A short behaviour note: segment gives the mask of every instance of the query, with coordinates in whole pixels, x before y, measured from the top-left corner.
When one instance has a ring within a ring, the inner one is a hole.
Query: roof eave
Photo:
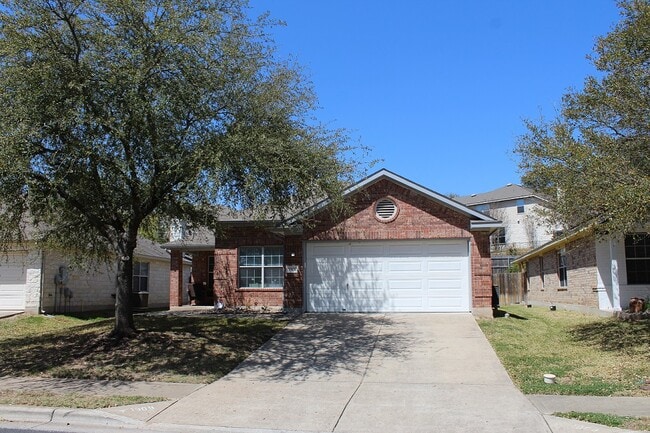
[[[491,234],[498,229],[503,227],[502,221],[481,221],[472,220],[470,223],[470,231],[487,231]]]
[[[514,264],[518,264],[526,262],[530,259],[546,253],[550,251],[556,250],[561,248],[570,242],[587,236],[593,232],[593,224],[590,224],[579,229],[561,238],[551,241],[516,258],[512,263]]]

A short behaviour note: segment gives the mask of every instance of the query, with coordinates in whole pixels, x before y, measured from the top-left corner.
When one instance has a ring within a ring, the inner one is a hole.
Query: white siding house
[[[455,200],[473,209],[487,214],[496,219],[501,220],[504,227],[491,236],[491,249],[493,255],[517,255],[535,248],[551,240],[553,236],[553,228],[547,225],[542,221],[539,212],[546,208],[547,201],[541,196],[526,188],[516,184],[508,184],[505,186],[489,192],[454,198]]]
[[[73,266],[69,258],[57,251],[34,249],[28,250],[20,250],[12,251],[0,257],[0,310],[33,313],[73,313],[113,309],[115,304],[116,270],[117,264],[102,264],[86,269]],[[148,292],[148,308],[169,308],[169,276],[170,254],[158,245],[144,238],[140,238],[134,256],[137,264],[134,279],[138,284],[138,289]],[[190,265],[186,264],[188,275]]]

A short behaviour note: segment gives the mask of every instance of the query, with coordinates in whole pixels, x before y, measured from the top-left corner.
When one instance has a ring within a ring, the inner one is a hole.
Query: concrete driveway
[[[228,375],[182,399],[150,421],[159,423],[192,424],[236,428],[323,432],[471,432],[475,431],[550,432],[541,415],[514,386],[471,315],[466,314],[307,314],[297,319]]]

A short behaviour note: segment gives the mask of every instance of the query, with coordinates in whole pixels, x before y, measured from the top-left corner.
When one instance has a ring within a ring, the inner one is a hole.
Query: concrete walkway
[[[189,424],[235,428],[330,432],[463,432],[474,431],[549,432],[548,426],[539,412],[513,385],[472,316],[468,314],[410,314],[372,315],[368,314],[324,315],[307,314],[293,322],[226,377],[191,394],[151,419],[154,423]]]

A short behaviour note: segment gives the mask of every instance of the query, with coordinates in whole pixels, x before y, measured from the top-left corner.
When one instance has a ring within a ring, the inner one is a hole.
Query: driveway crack
[[[358,385],[350,396],[345,405],[343,409],[339,415],[333,428],[332,427],[332,432],[334,432],[338,426],[343,416],[352,400],[355,396],[363,383],[368,372],[370,363],[374,355],[381,332],[382,332],[384,321],[382,320],[375,335],[370,354],[367,361],[362,375]]]

